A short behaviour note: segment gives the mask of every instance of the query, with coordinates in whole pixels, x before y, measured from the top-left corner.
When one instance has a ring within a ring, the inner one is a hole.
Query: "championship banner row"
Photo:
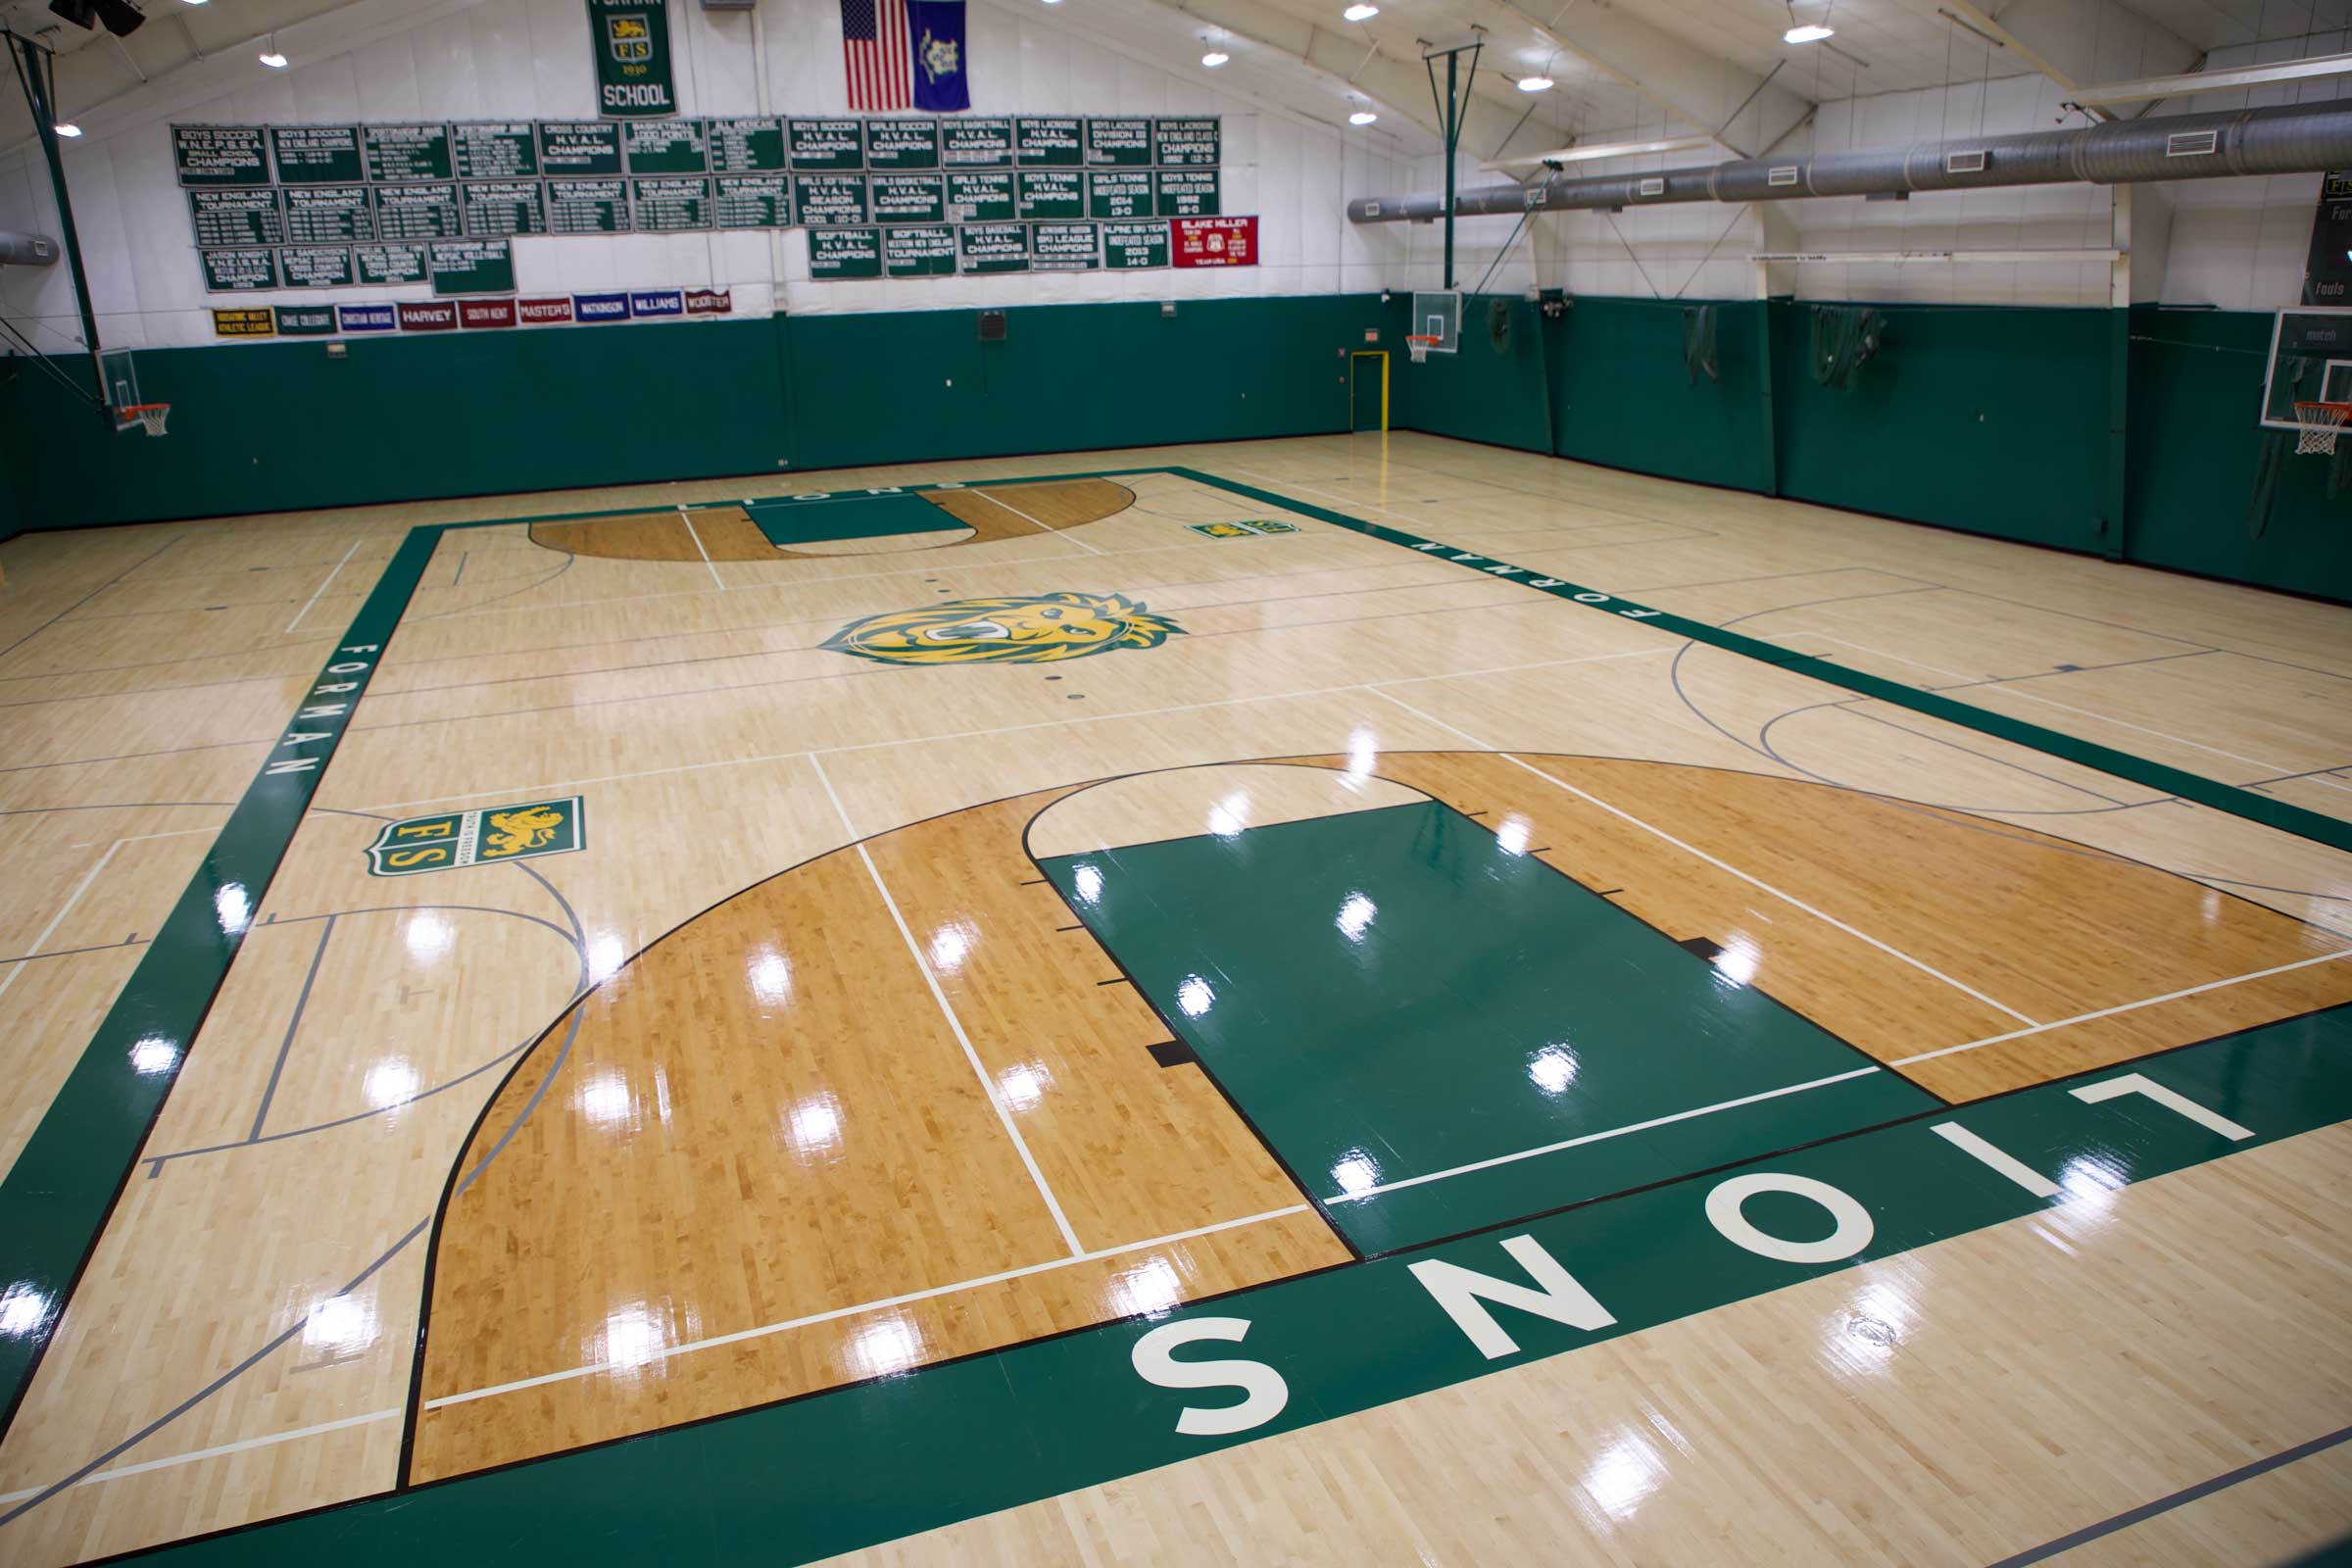
[[[535,298],[442,300],[376,304],[219,308],[212,311],[216,335],[224,338],[355,335],[594,324],[633,320],[722,317],[732,314],[732,291],[701,288],[628,291]]]
[[[391,186],[330,185],[186,192],[199,250],[480,239],[907,223],[1100,220],[1219,216],[1222,173],[1211,170],[987,172],[904,174],[768,174],[425,182]]]
[[[809,230],[810,277],[819,281],[985,275],[1008,272],[1116,270],[1257,265],[1257,218],[1250,216],[1134,221],[1021,222],[824,228]],[[517,289],[510,241],[457,241],[416,245],[229,249],[204,252],[208,291],[219,293],[361,286],[385,287],[429,284],[437,297],[512,293]]]
[[[945,170],[1216,168],[1222,163],[1219,117],[956,117],[953,119],[802,118],[775,117],[682,119],[640,122],[503,122],[316,125],[172,125],[177,180],[189,187],[265,187],[489,179],[777,172],[915,172]]]

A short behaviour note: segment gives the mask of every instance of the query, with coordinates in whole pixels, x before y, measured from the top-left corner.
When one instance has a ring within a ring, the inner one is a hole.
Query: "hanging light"
[[[1784,32],[1784,43],[1794,45],[1819,41],[1834,36],[1836,29],[1824,24],[1798,24],[1790,27]]]
[[[71,122],[63,122],[57,124],[53,127],[57,135],[70,139],[80,137],[83,133],[82,129],[77,124]]]
[[[1353,125],[1362,126],[1374,123],[1378,118],[1377,114],[1368,110],[1359,110],[1349,115],[1349,123]]]
[[[1548,90],[1555,84],[1552,78],[1540,74],[1519,78],[1516,84],[1520,92],[1535,93]]]
[[[1215,69],[1228,63],[1230,56],[1224,51],[1212,49],[1201,56],[1200,63],[1204,68]]]
[[[1348,6],[1343,12],[1344,20],[1353,23],[1362,23],[1379,14],[1379,6],[1359,1]]]
[[[262,64],[272,70],[284,70],[288,65],[288,58],[277,50],[272,33],[267,41],[265,47],[257,57]]]

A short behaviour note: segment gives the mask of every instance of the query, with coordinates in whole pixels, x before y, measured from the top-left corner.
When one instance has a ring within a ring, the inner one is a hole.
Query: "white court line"
[[[2097,721],[2135,731],[2209,754],[2247,763],[2275,773],[2284,773],[2296,771],[2290,764],[2268,761],[2196,742],[2162,731],[2063,703],[2020,689],[2005,688],[2012,695],[2084,716]],[[2352,786],[2324,778],[2316,781],[2339,789],[2352,790]]]
[[[285,629],[288,634],[292,633],[354,554],[364,539],[355,538],[342,557],[297,612]]]
[[[75,887],[73,892],[21,956],[28,958],[38,956],[40,949],[59,927],[125,840],[119,839],[114,841]],[[11,966],[7,975],[0,978],[0,996],[4,996],[17,978],[28,965],[18,961]]]
[[[389,1408],[293,1430],[172,1455],[93,1473],[82,1478],[76,1485],[85,1486],[133,1476],[289,1442],[328,1434],[349,1428],[402,1416],[401,1408]],[[8,1505],[30,1498],[48,1489],[35,1487],[0,1495],[0,1505]]]
[[[845,829],[856,843],[858,853],[972,1070],[1045,1203],[1073,1258],[1086,1253],[1031,1152],[994,1080],[986,1070],[931,966],[878,870],[821,762],[811,755],[810,761]]]
[[[2050,1031],[2319,964],[2352,956],[2352,947],[2261,970],[2233,976],[2024,1029],[1919,1054],[1890,1062],[1890,1066],[1899,1067]]]
[[[878,1310],[883,1310],[964,1291],[1170,1245],[1231,1229],[1309,1211],[1310,1204],[1301,1203],[1146,1241],[1047,1261],[990,1275],[666,1348],[656,1353],[663,1359]],[[427,1410],[610,1371],[636,1363],[604,1363],[574,1368],[425,1400]]]
[[[689,533],[715,584],[721,592],[728,591],[728,586],[716,571],[715,567],[692,522],[686,507],[681,505],[677,509],[677,514]]]
[[[973,490],[968,492],[982,498],[1023,519],[1044,532],[1059,538],[1064,531],[1054,529],[1038,519],[984,490]],[[1068,538],[1067,542],[1076,545],[1090,553],[1099,556],[1106,554],[1087,542],[1074,536]]]
[[[1472,735],[1374,687],[1373,694],[1465,739],[1481,750],[1487,751],[1605,811],[1799,909],[1984,1004],[2034,1027],[2037,1021],[1905,953],[1751,875],[1581,789],[1536,767],[1517,757],[1492,747]]]
[[[1327,1206],[1364,1200],[1389,1193],[1528,1159],[1602,1141],[1878,1073],[1885,1069],[1873,1065],[1690,1109],[1442,1170],[1381,1184],[1324,1199]]]

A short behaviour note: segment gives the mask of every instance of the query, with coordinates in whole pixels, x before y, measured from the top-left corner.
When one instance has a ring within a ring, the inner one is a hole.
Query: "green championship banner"
[[[667,117],[677,113],[665,0],[586,0],[599,91],[599,114],[609,118]]]

